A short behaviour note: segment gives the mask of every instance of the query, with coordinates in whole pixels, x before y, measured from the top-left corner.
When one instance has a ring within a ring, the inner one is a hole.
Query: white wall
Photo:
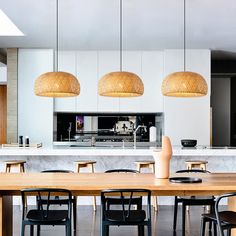
[[[53,138],[52,139],[53,131],[53,99],[49,98],[39,97],[34,94],[34,82],[39,75],[46,72],[53,70],[53,50],[39,49],[19,49],[18,53],[18,134],[20,135],[27,136],[28,134],[31,143],[35,143],[42,142],[44,146],[52,144]]]
[[[210,50],[187,50],[186,63],[186,70],[190,70],[201,74],[205,78],[208,85],[208,92],[207,96],[202,97],[190,98],[186,98],[164,97],[164,117],[165,135],[168,135],[171,139],[173,145],[180,145],[180,139],[197,139],[199,145],[210,145],[210,93],[211,89],[210,80]],[[164,72],[165,76],[173,72],[183,70],[183,60],[180,59],[183,58],[183,50],[166,50],[164,56]]]

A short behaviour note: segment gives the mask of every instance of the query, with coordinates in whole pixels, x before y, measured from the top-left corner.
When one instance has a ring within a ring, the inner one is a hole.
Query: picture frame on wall
[[[84,116],[76,116],[76,132],[80,132],[84,130]]]

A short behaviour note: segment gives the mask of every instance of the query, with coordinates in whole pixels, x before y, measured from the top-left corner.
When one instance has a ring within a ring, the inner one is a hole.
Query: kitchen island
[[[95,172],[104,172],[105,170],[119,168],[125,168],[136,169],[134,162],[140,160],[153,160],[152,154],[154,149],[160,149],[160,147],[123,147],[125,148],[112,146],[100,147],[80,147],[58,146],[50,146],[52,147],[32,148],[0,148],[0,170],[4,172],[4,160],[10,160],[17,159],[26,160],[26,172],[39,172],[43,170],[56,169],[75,170],[75,166],[74,161],[81,160],[94,160],[98,163],[95,164]],[[208,160],[207,169],[212,172],[236,172],[236,148],[210,148],[206,147],[188,148],[182,148],[179,146],[173,146],[173,156],[171,162],[171,174],[178,170],[186,168],[185,161],[190,159],[193,160]],[[159,204],[173,204],[173,198],[164,197],[160,197]],[[92,199],[90,198],[85,200],[81,200],[80,204],[84,202],[88,204],[92,203]],[[86,169],[81,171],[86,173]],[[143,170],[147,172],[150,170]]]
[[[160,149],[160,147],[127,147],[112,146],[85,147],[55,146],[36,148],[0,148],[0,160],[2,161],[12,159],[22,159],[27,161],[26,168],[28,172],[38,172],[47,169],[67,169],[74,170],[74,160],[87,160],[91,159],[97,161],[95,168],[96,172],[103,172],[108,169],[119,168],[135,168],[134,161],[141,160],[153,160],[152,154],[154,149]],[[174,172],[179,169],[185,169],[185,160],[191,159],[196,160],[200,159],[209,161],[208,162],[207,170],[214,172],[236,171],[236,148],[211,148],[207,147],[187,148],[182,148],[179,146],[173,146],[173,157],[171,161],[171,171]]]

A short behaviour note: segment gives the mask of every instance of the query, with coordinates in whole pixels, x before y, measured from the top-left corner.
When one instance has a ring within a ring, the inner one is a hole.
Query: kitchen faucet
[[[69,122],[69,126],[67,130],[68,132],[68,141],[70,141],[70,135],[72,128],[72,122]]]
[[[134,137],[134,145],[133,145],[135,149],[136,147],[136,142],[137,134],[136,136],[137,131],[141,128],[143,128],[146,133],[147,131],[146,127],[143,123],[142,125],[138,125],[136,129],[135,129],[133,133]]]

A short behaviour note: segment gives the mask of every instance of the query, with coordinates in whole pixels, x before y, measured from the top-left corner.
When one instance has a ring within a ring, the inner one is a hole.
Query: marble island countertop
[[[78,146],[74,147],[66,146],[53,146],[38,148],[0,148],[0,156],[60,156],[151,156],[154,149],[160,150],[160,147],[150,146],[139,146],[135,148],[130,146],[128,147],[115,146],[111,145],[105,146],[99,146],[95,147],[87,146]],[[183,148],[180,146],[173,146],[173,156],[236,156],[236,147],[215,147],[199,146],[195,148]]]

